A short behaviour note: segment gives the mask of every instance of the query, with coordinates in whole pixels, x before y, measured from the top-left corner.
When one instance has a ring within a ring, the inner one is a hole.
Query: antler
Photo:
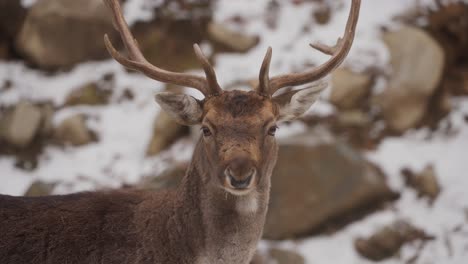
[[[222,92],[217,80],[214,69],[208,61],[197,44],[194,44],[195,53],[198,59],[201,63],[206,75],[206,78],[189,74],[168,71],[157,67],[148,62],[139,49],[137,41],[133,36],[123,15],[119,0],[104,0],[106,5],[110,8],[113,14],[114,24],[115,28],[119,31],[122,40],[128,53],[128,58],[124,56],[115,49],[106,33],[104,37],[106,47],[112,57],[122,65],[130,69],[138,71],[153,79],[161,82],[174,84],[194,88],[198,90],[206,96],[218,94]]]
[[[300,73],[294,73],[277,76],[269,79],[269,69],[272,53],[271,48],[269,48],[262,65],[259,78],[260,80],[258,91],[259,93],[270,96],[280,89],[289,86],[296,86],[316,81],[324,77],[340,65],[345,59],[351,48],[354,38],[359,15],[361,0],[352,0],[352,5],[351,9],[346,27],[345,33],[343,38],[339,38],[335,46],[331,47],[323,44],[310,44],[311,47],[321,52],[332,56],[327,62],[313,69]]]

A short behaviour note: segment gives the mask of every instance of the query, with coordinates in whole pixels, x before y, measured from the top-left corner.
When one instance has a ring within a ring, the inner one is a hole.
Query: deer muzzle
[[[225,178],[225,184],[229,191],[233,191],[237,193],[238,192],[242,192],[249,191],[253,187],[255,182],[255,178],[257,175],[257,170],[254,165],[254,163],[251,159],[245,158],[237,158],[229,162],[224,172]]]

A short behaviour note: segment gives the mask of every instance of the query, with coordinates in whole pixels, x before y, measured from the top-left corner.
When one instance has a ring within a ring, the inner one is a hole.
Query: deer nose
[[[238,189],[245,189],[249,187],[253,181],[257,171],[253,165],[253,162],[247,159],[237,159],[233,160],[225,170],[225,174],[227,178],[228,182],[233,188]]]

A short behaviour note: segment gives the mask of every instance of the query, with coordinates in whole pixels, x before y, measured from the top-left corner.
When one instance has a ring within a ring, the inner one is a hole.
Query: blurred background
[[[468,1],[402,0],[363,0],[355,44],[345,63],[328,78],[330,86],[315,106],[300,120],[279,125],[280,155],[273,179],[272,196],[261,251],[271,263],[287,264],[316,263],[466,263],[468,253]],[[167,86],[125,69],[109,58],[103,43],[103,33],[109,33],[115,44],[119,42],[108,12],[100,0],[0,0],[0,194],[35,196],[134,186],[156,189],[174,188],[183,175],[191,156],[198,130],[180,126],[168,118],[154,101],[154,93],[169,89],[189,93],[201,99],[200,94],[189,89]],[[249,89],[255,84],[263,56],[268,46],[273,46],[272,75],[302,70],[324,62],[328,57],[308,47],[309,42],[320,41],[331,45],[343,34],[351,0],[125,0],[124,13],[144,53],[151,62],[168,70],[202,73],[192,50],[192,43],[199,43],[216,68],[220,83],[227,89]]]

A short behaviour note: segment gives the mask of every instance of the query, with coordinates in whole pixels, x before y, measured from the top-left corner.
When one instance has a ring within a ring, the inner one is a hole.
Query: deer
[[[200,137],[195,147],[192,160],[183,180],[175,190],[160,191],[131,189],[109,190],[39,197],[20,197],[0,195],[0,264],[66,263],[71,264],[109,264],[118,263],[141,264],[249,264],[252,260],[261,237],[268,207],[272,174],[278,154],[278,146],[275,136],[279,123],[297,118],[307,111],[327,86],[323,79],[343,62],[350,50],[355,36],[361,0],[353,0],[343,38],[339,38],[335,46],[320,44],[311,44],[312,48],[331,56],[324,64],[299,72],[269,77],[269,71],[272,54],[271,46],[267,51],[260,69],[258,84],[253,90],[223,90],[218,83],[214,69],[197,44],[193,44],[195,53],[205,73],[205,78],[194,74],[167,71],[148,62],[140,50],[123,15],[119,0],[104,0],[112,13],[115,28],[119,32],[127,53],[123,54],[116,50],[106,33],[103,40],[112,58],[128,69],[138,71],[157,81],[196,89],[205,96],[202,100],[183,93],[161,92],[154,97],[162,109],[178,122],[188,126],[199,125],[201,129]],[[282,88],[294,87],[313,83],[309,87],[279,92]]]

